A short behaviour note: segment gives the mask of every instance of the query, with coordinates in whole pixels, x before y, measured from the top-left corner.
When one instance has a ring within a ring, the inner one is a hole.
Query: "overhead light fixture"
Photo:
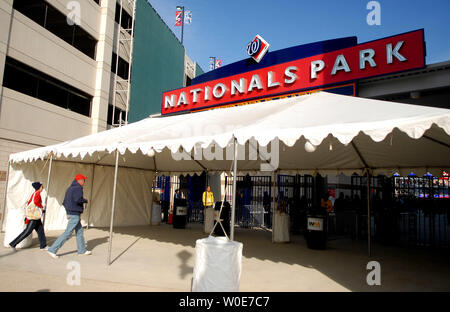
[[[305,149],[307,152],[311,152],[310,153],[315,151],[316,150],[316,146],[315,146],[308,141],[305,144]]]

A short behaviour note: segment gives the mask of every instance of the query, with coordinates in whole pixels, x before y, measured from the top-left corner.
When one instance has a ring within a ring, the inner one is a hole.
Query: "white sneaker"
[[[47,252],[51,257],[55,259],[59,258],[59,256],[47,250]]]
[[[41,250],[48,251],[48,246],[44,248],[39,249]]]
[[[86,252],[79,254],[82,255],[91,255],[92,253],[92,252],[87,250]]]

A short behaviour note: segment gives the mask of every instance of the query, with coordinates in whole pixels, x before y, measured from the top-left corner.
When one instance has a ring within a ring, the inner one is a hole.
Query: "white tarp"
[[[361,172],[363,168],[370,167],[373,174],[409,174],[412,170],[419,175],[428,172],[437,175],[449,169],[450,121],[450,110],[375,100],[319,92],[313,94],[250,105],[161,118],[150,118],[125,126],[56,145],[11,155],[10,160],[14,162],[29,161],[47,158],[52,151],[57,159],[114,165],[114,152],[117,148],[122,155],[119,166],[156,170],[160,173],[200,172],[207,168],[209,172],[230,170],[231,160],[207,159],[205,155],[194,160],[176,160],[170,155],[181,147],[187,152],[194,148],[208,148],[214,141],[222,148],[229,146],[235,136],[240,144],[248,144],[248,140],[253,138],[263,147],[277,137],[280,141],[280,159],[278,167],[280,173],[296,172],[330,174]],[[256,172],[260,170],[261,160],[252,160],[248,157],[237,164],[240,172]],[[312,144],[314,152],[306,152],[305,144]]]
[[[80,173],[88,177],[83,188],[84,197],[90,201],[85,212],[81,215],[83,224],[87,223],[89,217],[89,226],[106,227],[110,225],[112,194],[114,178],[114,167],[106,166],[95,166],[95,174],[93,174],[94,165],[53,161],[45,225],[45,230],[64,230],[67,224],[66,212],[62,204],[66,190],[72,183],[76,174]],[[116,207],[114,225],[150,225],[152,200],[152,185],[154,173],[150,171],[124,168],[119,168],[118,174],[119,178],[116,199]],[[37,161],[32,164],[23,163],[19,164],[12,164],[10,169],[7,193],[6,220],[3,225],[6,233],[16,231],[19,213],[17,211],[23,209],[23,203],[33,191],[31,184],[36,181],[43,183],[46,191],[49,163],[42,161]],[[15,217],[13,221],[8,215],[12,211]],[[43,194],[43,201],[46,195]]]
[[[207,238],[196,240],[195,253],[195,261],[193,273],[193,277],[192,292],[235,292],[239,291],[240,278],[242,267],[242,254],[243,244],[235,241],[231,241],[224,237],[216,237],[210,236]]]

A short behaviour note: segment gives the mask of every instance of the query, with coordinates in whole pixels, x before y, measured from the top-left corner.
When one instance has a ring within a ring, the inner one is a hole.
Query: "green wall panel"
[[[151,114],[160,113],[162,102],[162,92],[178,88],[183,87],[184,63],[184,58],[185,52],[184,48],[153,8],[144,0],[137,0],[136,8],[135,31],[131,80],[129,123],[141,120],[147,117]]]
[[[195,75],[196,77],[202,75],[204,72],[200,66],[199,67],[198,63],[196,63],[196,73]]]

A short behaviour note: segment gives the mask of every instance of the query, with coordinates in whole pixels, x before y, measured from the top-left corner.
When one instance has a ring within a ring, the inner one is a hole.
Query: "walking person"
[[[26,217],[25,220],[26,227],[24,231],[16,238],[9,244],[13,251],[16,251],[16,245],[17,245],[31,234],[34,229],[37,232],[41,250],[47,250],[46,235],[45,237],[44,228],[41,219],[33,220]],[[30,198],[27,203],[28,206],[33,201],[36,207],[38,207],[44,214],[45,210],[43,208],[42,202],[41,193],[43,189],[43,185],[39,182],[35,182],[31,184],[35,190],[35,191]]]
[[[87,178],[80,174],[77,174],[75,179],[65,193],[65,197],[63,202],[63,206],[66,210],[68,221],[67,227],[64,233],[60,236],[57,239],[48,250],[48,253],[54,258],[59,258],[56,254],[57,252],[70,237],[73,231],[75,230],[77,243],[77,248],[78,254],[86,255],[90,255],[91,251],[86,250],[85,240],[84,238],[80,215],[83,213],[83,204],[88,203],[87,199],[83,198],[83,186]]]

